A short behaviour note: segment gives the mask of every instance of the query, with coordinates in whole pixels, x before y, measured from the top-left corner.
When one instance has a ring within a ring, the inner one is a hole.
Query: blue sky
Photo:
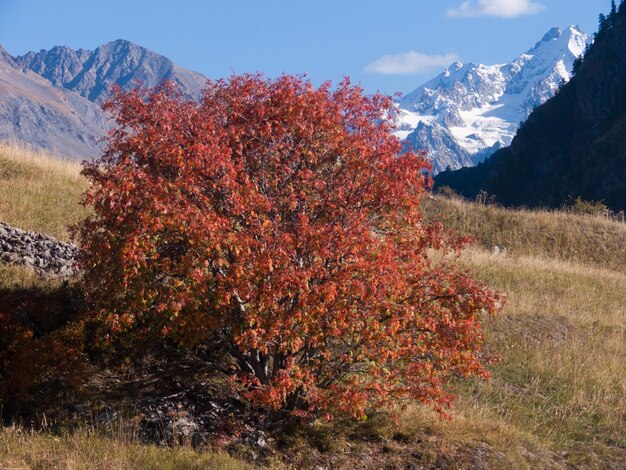
[[[408,92],[434,76],[454,59],[492,64],[506,62],[533,45],[552,26],[580,25],[585,32],[596,32],[598,14],[609,10],[610,0],[231,0],[105,0],[0,0],[0,42],[10,53],[15,55],[56,45],[93,49],[100,44],[120,38],[127,39],[167,56],[179,64],[216,79],[234,73],[261,72],[269,76],[285,73],[307,73],[316,84],[328,79],[336,81],[347,74],[369,92]]]

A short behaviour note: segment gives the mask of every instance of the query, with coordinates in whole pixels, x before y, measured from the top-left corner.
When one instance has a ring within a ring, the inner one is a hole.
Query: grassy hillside
[[[270,467],[383,468],[491,468],[514,469],[547,468],[626,468],[626,235],[626,225],[586,216],[555,212],[512,211],[439,197],[424,204],[428,219],[443,221],[449,227],[480,239],[458,262],[506,296],[507,300],[501,315],[484,323],[490,351],[500,355],[501,361],[492,367],[492,382],[460,382],[454,385],[459,396],[453,421],[442,421],[433,412],[414,404],[401,411],[397,423],[385,413],[371,413],[367,422],[337,421],[295,428],[276,438],[273,458],[263,462]],[[26,465],[36,468],[245,468],[247,458],[232,458],[211,449],[204,452],[181,449],[169,451],[139,444],[128,437],[113,439],[86,432],[58,435],[27,433],[6,426],[0,433],[0,467]],[[76,221],[85,214],[76,204],[84,185],[76,165],[54,161],[17,150],[0,150],[0,168],[14,169],[8,177],[0,178],[0,201],[15,201],[16,205],[0,202],[0,220],[66,238],[65,221]],[[54,287],[24,269],[0,265],[0,291],[18,286]],[[508,256],[491,253],[493,245],[508,247]],[[41,197],[49,193],[56,195],[50,200]]]
[[[620,461],[626,465],[626,343],[626,273],[533,256],[505,257],[488,254],[483,251],[472,251],[463,259],[470,269],[499,291],[507,293],[508,299],[501,316],[490,324],[487,329],[491,345],[502,357],[501,363],[494,368],[492,384],[463,388],[464,401],[475,409],[484,410],[522,431],[533,434],[551,449],[567,452],[569,463],[593,466],[599,461]]]
[[[0,220],[23,229],[39,231],[66,241],[69,237],[67,226],[77,222],[85,216],[86,210],[78,204],[80,196],[87,186],[85,179],[80,174],[81,167],[78,163],[54,157],[42,152],[37,152],[20,147],[0,144]]]
[[[414,452],[419,453],[419,462],[429,468],[474,468],[484,464],[491,468],[513,469],[546,468],[597,468],[607,464],[611,468],[624,468],[626,461],[626,293],[626,274],[614,271],[542,257],[522,255],[516,257],[496,255],[477,248],[467,251],[460,262],[496,289],[508,295],[502,315],[484,324],[491,351],[500,355],[501,361],[492,368],[493,377],[490,383],[473,382],[456,384],[459,400],[453,412],[454,421],[442,421],[422,407],[412,406],[402,412],[398,430],[391,422],[377,421],[338,432],[334,423],[325,426],[326,443],[339,450],[351,449],[345,463],[347,469],[378,441],[381,452],[398,453],[399,468],[415,461]],[[346,435],[366,437],[357,444]],[[452,465],[463,461],[460,467]]]
[[[548,258],[612,269],[626,273],[626,224],[617,223],[603,218],[563,211],[529,210],[511,210],[492,205],[482,205],[455,198],[437,196],[424,202],[424,209],[427,219],[441,221],[447,228],[455,230],[459,234],[470,235],[476,240],[478,245],[490,250],[495,246],[506,247],[509,254],[515,256],[522,255]]]
[[[225,470],[235,470],[253,468],[242,462],[230,457],[224,453],[205,453],[200,455],[189,449],[170,449],[149,445],[142,445],[124,438],[120,439],[104,438],[84,430],[71,434],[65,434],[54,436],[41,433],[29,433],[17,427],[6,427],[0,430],[0,468],[23,469],[29,468],[38,469],[96,470],[177,469],[202,470],[206,469]]]

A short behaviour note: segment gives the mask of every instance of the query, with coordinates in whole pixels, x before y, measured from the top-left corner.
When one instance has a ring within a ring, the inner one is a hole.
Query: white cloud
[[[456,54],[434,55],[428,55],[412,51],[407,53],[395,55],[385,55],[370,64],[365,68],[365,72],[382,74],[387,75],[404,75],[413,74],[448,65],[459,59]]]
[[[461,5],[456,8],[448,9],[446,14],[450,17],[461,18],[487,16],[492,16],[504,18],[512,18],[524,15],[529,15],[536,14],[544,10],[545,6],[532,0],[464,0]]]

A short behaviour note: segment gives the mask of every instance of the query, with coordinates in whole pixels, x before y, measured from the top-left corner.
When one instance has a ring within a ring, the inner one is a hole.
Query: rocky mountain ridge
[[[4,72],[4,92],[0,99],[0,139],[24,141],[32,145],[83,160],[101,154],[102,150],[98,140],[104,136],[111,124],[99,108],[115,83],[126,90],[140,83],[146,87],[153,87],[165,80],[172,80],[184,95],[194,99],[199,98],[208,78],[177,65],[163,56],[125,40],[117,40],[100,46],[92,51],[61,46],[13,57],[4,50],[0,50],[0,62]],[[397,135],[413,148],[426,150],[433,161],[434,172],[474,165],[510,143],[519,125],[534,107],[552,96],[561,83],[567,80],[574,60],[585,48],[591,39],[574,26],[563,31],[554,27],[532,48],[508,64],[491,66],[455,63],[439,76],[399,100],[401,120]],[[52,101],[60,101],[65,104],[51,105]],[[26,82],[30,83],[28,91],[23,88]]]
[[[146,87],[154,87],[167,80],[173,81],[184,95],[194,99],[199,98],[207,80],[204,76],[179,66],[163,56],[123,39],[102,45],[93,51],[57,46],[47,51],[31,52],[21,56],[13,57],[0,46],[0,140],[23,142],[35,148],[39,148],[80,160],[96,157],[102,153],[101,139],[106,135],[112,123],[109,116],[101,110],[101,104],[107,97],[114,84],[128,90],[140,83]]]
[[[74,92],[60,88],[53,87],[46,79],[31,71],[24,71],[4,49],[0,47],[0,140],[24,142],[31,146],[48,150],[80,159],[86,159],[99,155],[101,151],[99,140],[105,135],[108,129],[108,120],[98,104],[93,103]]]
[[[173,81],[182,93],[197,100],[206,84],[207,78],[202,75],[179,66],[166,57],[126,40],[120,39],[100,46],[93,51],[81,49],[75,50],[68,47],[58,46],[51,49],[28,53],[13,59],[21,67],[32,71],[49,80],[52,85],[73,91],[93,102],[100,103],[106,100],[114,83],[126,90],[139,84],[149,88],[159,85],[163,81]]]

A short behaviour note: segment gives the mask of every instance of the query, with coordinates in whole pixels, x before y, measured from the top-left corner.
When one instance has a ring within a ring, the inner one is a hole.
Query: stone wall
[[[78,249],[74,244],[61,242],[53,238],[33,232],[27,232],[0,222],[0,263],[23,265],[31,268],[43,275],[62,277],[69,277],[77,272],[76,259]]]

